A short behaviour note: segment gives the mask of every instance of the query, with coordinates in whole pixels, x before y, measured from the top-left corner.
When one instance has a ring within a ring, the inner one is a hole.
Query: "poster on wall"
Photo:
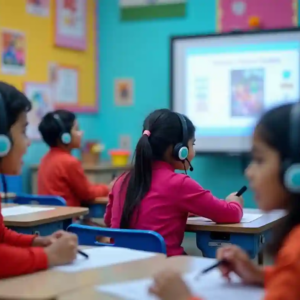
[[[298,22],[298,10],[297,5],[298,0],[256,0],[218,0],[217,9],[218,31],[223,32],[228,32],[236,30],[249,30],[249,18],[254,17],[258,17],[261,23],[261,28],[264,29],[281,28],[297,26]]]
[[[134,92],[133,87],[133,79],[115,79],[114,86],[114,92],[115,104],[118,106],[129,106],[133,104],[133,96]]]
[[[49,16],[50,4],[50,0],[27,0],[26,3],[26,10],[28,14],[31,14],[42,17],[46,17]]]
[[[76,106],[78,103],[78,96],[79,76],[79,72],[76,67],[66,66],[53,63],[49,63],[49,84],[51,89],[51,93],[56,107],[64,108],[63,107],[67,108],[71,106]]]
[[[120,12],[121,20],[125,21],[138,20],[158,18],[162,18],[181,17],[185,16],[186,6],[186,0],[119,0]]]
[[[28,112],[28,122],[27,133],[28,137],[32,140],[37,140],[41,138],[38,130],[38,126],[41,120],[46,113],[53,110],[53,104],[51,96],[51,93],[49,85],[45,83],[41,83],[27,82],[25,84],[25,88],[24,92],[30,100],[32,105],[32,108],[30,112]]]
[[[14,30],[6,29],[2,29],[1,32],[1,72],[5,74],[21,75],[25,74],[26,68],[26,44],[25,35],[23,32]]]
[[[55,45],[57,46],[79,50],[86,50],[86,22],[87,4],[86,0],[55,0]]]

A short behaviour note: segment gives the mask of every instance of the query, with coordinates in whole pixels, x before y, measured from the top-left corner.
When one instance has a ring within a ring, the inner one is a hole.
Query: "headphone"
[[[173,155],[176,159],[180,161],[184,161],[187,160],[189,152],[188,145],[188,137],[187,126],[185,118],[180,114],[175,112],[175,113],[178,117],[180,121],[182,130],[182,142],[178,143],[174,146],[173,153]]]
[[[290,121],[289,119],[290,127],[289,148],[290,152],[289,154],[289,158],[283,162],[283,181],[285,186],[290,192],[295,193],[300,193],[300,103],[297,103],[292,106],[290,114]]]
[[[9,136],[8,127],[8,123],[7,119],[6,110],[3,99],[1,93],[0,94],[0,158],[4,157],[5,156],[9,153],[12,144]]]
[[[66,145],[70,144],[72,139],[71,134],[68,132],[67,131],[61,119],[58,114],[53,114],[53,117],[56,122],[58,125],[60,129],[60,137],[59,137],[62,143]]]

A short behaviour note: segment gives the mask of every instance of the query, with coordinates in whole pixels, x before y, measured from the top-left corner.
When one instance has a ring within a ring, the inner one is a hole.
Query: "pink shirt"
[[[160,161],[153,164],[153,169],[151,186],[150,190],[142,201],[139,208],[139,213],[133,215],[131,225],[131,229],[150,230],[155,231],[162,235],[165,241],[167,249],[167,256],[182,255],[185,250],[180,246],[183,240],[188,214],[191,213],[211,219],[218,223],[239,223],[243,215],[243,210],[241,205],[236,202],[227,202],[214,197],[210,191],[204,189],[195,181],[185,174],[181,174],[175,173],[171,165],[164,162]],[[110,195],[104,219],[107,226],[113,228],[120,228],[120,224],[125,197],[126,189],[121,192],[121,187],[124,177],[123,175],[115,184]]]

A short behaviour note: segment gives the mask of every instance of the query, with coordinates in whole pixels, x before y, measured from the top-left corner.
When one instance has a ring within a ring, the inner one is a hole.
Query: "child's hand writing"
[[[241,205],[244,206],[244,200],[242,196],[236,196],[236,193],[238,192],[235,192],[230,194],[226,197],[225,201],[226,200],[228,202],[237,202]]]
[[[70,263],[74,261],[77,255],[78,239],[76,235],[70,233],[64,232],[64,234],[63,234],[56,239],[51,245],[45,248],[45,251],[47,255],[48,259],[48,264],[51,268],[51,266],[56,266]]]
[[[38,236],[34,238],[32,245],[34,247],[46,247],[52,244],[57,238],[61,237],[64,233],[64,231],[60,230],[59,230],[48,236],[42,237],[43,236]]]
[[[174,272],[170,271],[165,271],[157,274],[154,279],[154,285],[150,288],[149,292],[157,296],[162,300],[187,300],[192,297],[191,293],[186,285],[182,279],[180,274]]]
[[[230,280],[230,273],[233,272],[237,274],[243,281],[244,283],[249,284],[255,284],[262,285],[264,282],[263,272],[261,268],[253,263],[250,259],[248,255],[240,248],[236,246],[233,245],[222,248],[219,248],[217,252],[217,260],[225,260],[228,264],[220,266],[220,270],[223,276]]]

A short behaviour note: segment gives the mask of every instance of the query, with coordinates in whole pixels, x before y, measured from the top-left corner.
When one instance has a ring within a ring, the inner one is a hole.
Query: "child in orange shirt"
[[[89,182],[85,174],[80,161],[71,154],[72,149],[79,149],[81,145],[82,131],[79,130],[79,126],[74,113],[66,110],[59,110],[48,113],[44,116],[39,126],[39,130],[44,141],[50,148],[49,152],[45,155],[40,164],[38,175],[38,195],[49,195],[60,196],[65,199],[68,206],[80,206],[83,201],[92,201],[98,197],[108,196],[109,190],[109,186],[102,184],[93,184]]]
[[[49,236],[43,237],[32,235],[19,234],[5,227],[1,210],[1,198],[0,201],[0,279],[31,273],[46,269],[51,266],[66,264],[72,262],[76,257],[78,241],[76,235],[61,231],[56,232]],[[0,81],[0,170],[4,191],[6,194],[6,184],[4,174],[11,175],[16,175],[20,174],[22,166],[22,160],[29,145],[29,141],[26,135],[27,119],[27,113],[31,108],[31,104],[25,95],[12,86]]]
[[[264,300],[300,300],[300,286],[299,282],[300,274],[300,103],[296,104],[286,104],[273,109],[266,113],[257,124],[253,137],[252,156],[252,161],[246,171],[246,175],[254,192],[257,203],[260,209],[267,212],[277,209],[283,209],[287,211],[287,215],[278,229],[274,240],[269,246],[269,251],[275,258],[275,266],[263,268],[253,263],[245,252],[238,247],[233,245],[218,249],[217,258],[228,262],[228,266],[223,266],[220,270],[224,278],[229,278],[230,273],[236,273],[242,280],[246,284],[260,285],[265,287],[265,295]],[[155,283],[150,291],[163,300],[182,300],[195,299],[182,280],[180,275],[168,271],[156,276]]]

